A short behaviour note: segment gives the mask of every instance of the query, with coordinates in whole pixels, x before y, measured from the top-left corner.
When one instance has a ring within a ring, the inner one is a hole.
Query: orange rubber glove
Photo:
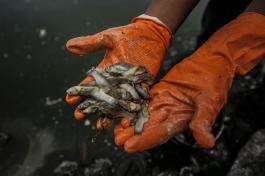
[[[102,61],[98,67],[103,68],[109,65],[119,62],[124,62],[132,64],[141,65],[145,66],[148,69],[149,73],[155,76],[159,70],[161,63],[173,37],[171,31],[161,22],[155,20],[139,17],[133,19],[131,24],[121,27],[111,28],[91,36],[80,37],[69,40],[66,45],[68,50],[73,53],[79,55],[83,55],[103,49],[107,50],[105,55]],[[72,96],[66,95],[66,101],[70,104],[74,104],[80,101],[81,98],[77,96]],[[75,115],[76,119],[83,119],[84,115],[80,111],[76,110]],[[87,83],[93,79],[89,76],[80,83]]]
[[[202,46],[192,55],[173,67],[165,77],[157,84],[150,91],[152,98],[149,106],[150,120],[144,125],[143,133],[139,135],[134,135],[134,126],[129,126],[128,119],[124,118],[114,131],[116,145],[124,145],[126,152],[133,152],[142,151],[164,143],[173,136],[190,128],[197,143],[206,148],[214,147],[215,139],[211,132],[212,127],[214,124],[218,113],[227,101],[227,95],[232,83],[233,78],[235,74],[244,75],[256,65],[265,54],[265,16],[252,12],[247,12],[242,14],[234,20],[223,27],[219,30]]]

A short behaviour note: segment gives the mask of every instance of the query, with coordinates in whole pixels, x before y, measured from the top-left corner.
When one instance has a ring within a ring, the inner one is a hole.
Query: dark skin
[[[182,23],[197,4],[200,0],[153,0],[146,11],[145,14],[156,17],[159,19],[169,27],[173,33],[175,32]],[[248,12],[254,12],[259,13],[265,15],[265,0],[253,0],[249,5],[245,11]]]
[[[156,17],[159,19],[170,28],[172,32],[175,32],[177,29],[179,27],[199,1],[200,0],[153,0],[149,6],[145,14]]]
[[[245,11],[248,12],[254,12],[259,13],[263,15],[265,15],[265,0],[256,0],[252,1],[246,9]]]

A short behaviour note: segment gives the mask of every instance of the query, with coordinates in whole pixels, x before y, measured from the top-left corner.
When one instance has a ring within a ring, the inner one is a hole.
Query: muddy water
[[[76,122],[72,116],[73,108],[64,103],[65,89],[77,83],[85,76],[85,72],[92,66],[97,64],[105,53],[101,52],[80,58],[68,53],[65,49],[65,43],[70,37],[91,34],[110,27],[127,24],[131,18],[141,14],[147,6],[149,1],[145,0],[113,0],[109,1],[95,0],[0,0],[0,77],[1,83],[0,130],[10,135],[8,143],[0,148],[0,175],[31,175],[39,170],[44,175],[49,173],[63,160],[73,160],[86,163],[96,156],[106,157],[113,155],[114,151],[121,151],[113,143],[113,136],[111,130],[101,135],[96,144],[91,144],[90,141],[95,132],[94,117],[90,117],[84,122]],[[195,39],[200,29],[200,19],[205,3],[203,1],[179,31],[172,48],[167,56],[168,61],[184,50],[193,48]],[[44,164],[46,169],[40,169]]]

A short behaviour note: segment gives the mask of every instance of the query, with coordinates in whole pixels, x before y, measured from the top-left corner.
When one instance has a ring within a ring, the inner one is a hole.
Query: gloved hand
[[[69,51],[80,56],[103,49],[107,50],[105,55],[102,61],[98,67],[103,68],[109,65],[119,62],[124,62],[132,64],[141,65],[145,66],[148,69],[149,73],[155,76],[159,70],[161,64],[165,54],[170,44],[172,38],[172,34],[170,30],[162,23],[158,21],[141,17],[133,19],[131,24],[121,27],[111,28],[91,36],[80,37],[69,40],[66,45]],[[78,102],[81,98],[77,96],[72,96],[66,95],[66,101],[70,104],[74,104]],[[85,116],[79,111],[75,111],[75,115],[76,119],[81,119]],[[93,79],[89,76],[80,83],[87,83]]]
[[[143,132],[139,135],[134,135],[134,126],[129,126],[128,119],[124,118],[114,131],[116,145],[124,145],[126,152],[133,152],[142,151],[164,143],[173,136],[187,129],[191,130],[197,143],[206,148],[214,147],[215,139],[211,132],[212,127],[214,124],[218,113],[227,101],[227,95],[235,74],[244,75],[254,67],[265,54],[265,16],[255,13],[249,12],[242,14],[237,18],[220,29],[202,46],[192,55],[173,67],[165,77],[156,85],[150,91],[152,99],[149,106],[150,119],[144,126]]]

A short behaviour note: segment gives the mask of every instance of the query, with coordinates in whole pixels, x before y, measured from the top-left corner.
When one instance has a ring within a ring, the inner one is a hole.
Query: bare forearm
[[[152,1],[149,7],[145,13],[145,14],[156,17],[159,19],[169,27],[174,33],[177,29],[189,14],[199,1],[200,0],[152,0]]]
[[[265,15],[265,0],[253,0],[249,5],[245,11],[251,12],[255,12]]]

